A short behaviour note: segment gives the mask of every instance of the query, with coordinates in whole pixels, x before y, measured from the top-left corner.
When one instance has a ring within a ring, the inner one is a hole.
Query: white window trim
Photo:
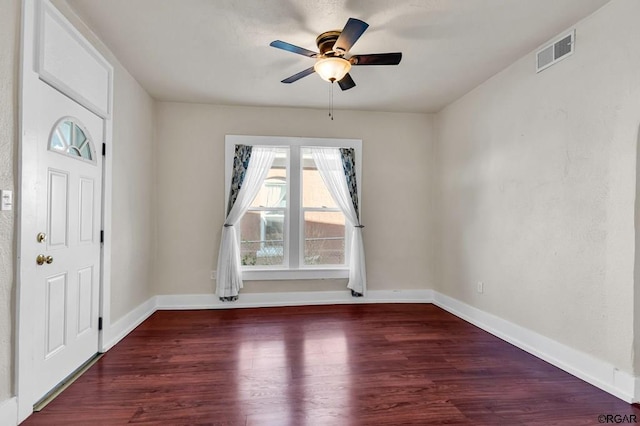
[[[362,139],[344,139],[264,136],[226,135],[225,140],[225,186],[224,213],[226,217],[226,208],[229,196],[232,168],[235,152],[235,145],[273,146],[299,150],[302,147],[324,147],[353,148],[355,152],[356,170],[356,177],[358,184],[358,198],[361,209],[362,203],[361,189],[362,145]],[[335,279],[348,278],[350,268],[346,265],[337,267],[333,265],[308,267],[300,266],[300,259],[295,256],[289,256],[288,250],[294,250],[300,253],[301,235],[297,239],[287,235],[289,244],[285,250],[286,258],[291,264],[284,266],[243,269],[243,280],[289,280],[312,279]],[[288,194],[301,194],[300,179],[294,180],[290,178],[291,170],[301,171],[301,165],[291,160],[295,156],[290,155],[287,184]],[[287,230],[295,230],[298,235],[300,229],[301,211],[291,214],[289,199],[286,208],[287,223]],[[345,245],[345,256],[348,256],[348,246]],[[292,187],[291,182],[297,182],[296,187]],[[362,211],[360,210],[361,220],[362,222]]]

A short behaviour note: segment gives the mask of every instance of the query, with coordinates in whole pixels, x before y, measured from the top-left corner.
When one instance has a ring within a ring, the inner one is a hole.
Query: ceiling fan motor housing
[[[316,38],[316,44],[322,56],[343,56],[344,52],[339,50],[334,52],[333,48],[335,43],[339,37],[342,31],[336,30],[331,30],[333,31],[328,31],[321,34]]]

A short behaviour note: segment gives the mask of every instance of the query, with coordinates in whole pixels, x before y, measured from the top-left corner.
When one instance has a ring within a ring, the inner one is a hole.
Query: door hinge
[[[103,319],[104,318],[100,317],[98,319],[98,330],[102,330],[103,328]]]
[[[100,233],[100,243],[104,243],[104,230],[101,230]]]
[[[106,143],[103,143],[102,146],[102,156],[106,156]]]

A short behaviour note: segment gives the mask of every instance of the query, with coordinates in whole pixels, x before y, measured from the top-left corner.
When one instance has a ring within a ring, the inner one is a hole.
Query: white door
[[[108,323],[108,306],[110,246],[101,244],[101,227],[110,225],[110,163],[102,155],[103,142],[108,144],[112,125],[111,106],[114,68],[68,21],[49,0],[23,0],[21,58],[20,137],[20,191],[17,198],[19,209],[16,334],[17,348],[16,368],[18,420],[22,421],[32,413],[34,404],[99,351],[102,334],[99,330],[99,316],[103,312]],[[104,163],[107,177],[103,178]]]
[[[23,284],[32,287],[34,324],[33,349],[34,397],[41,398],[98,352],[98,328],[101,243],[100,239],[102,184],[102,159],[101,150],[104,127],[103,119],[94,114],[47,84],[39,80],[36,92],[39,101],[33,127],[35,146],[31,153],[35,154],[37,161],[23,163],[26,168],[30,166],[35,170],[23,170],[23,174],[33,172],[36,177],[34,191],[36,205],[33,215],[26,215],[27,222],[23,228],[28,234],[22,236],[23,254],[33,259],[23,258]]]

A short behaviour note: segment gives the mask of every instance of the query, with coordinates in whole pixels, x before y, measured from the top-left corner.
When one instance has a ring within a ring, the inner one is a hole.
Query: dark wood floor
[[[480,425],[600,425],[598,415],[635,415],[640,422],[640,410],[512,346],[434,306],[421,304],[350,305],[203,311],[161,311],[154,314],[114,348],[40,413],[33,414],[23,425],[213,424],[218,425],[396,425],[455,424]]]

